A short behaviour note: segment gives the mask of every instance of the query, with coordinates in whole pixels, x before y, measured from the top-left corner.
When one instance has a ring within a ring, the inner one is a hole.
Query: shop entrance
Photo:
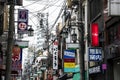
[[[112,63],[114,64],[113,68],[114,72],[113,70],[114,74],[114,80],[120,80],[120,59],[116,60]]]

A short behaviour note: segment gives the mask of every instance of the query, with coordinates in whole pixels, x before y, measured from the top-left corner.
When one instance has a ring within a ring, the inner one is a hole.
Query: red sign
[[[75,58],[66,58],[65,57],[64,62],[75,62]]]
[[[99,35],[98,37],[99,33],[98,28],[98,23],[92,23],[91,28],[91,34],[92,36],[91,37],[92,41],[91,39],[92,46],[98,46],[99,44]]]
[[[15,61],[20,59],[20,51],[21,51],[18,45],[14,45],[12,51],[12,60]]]

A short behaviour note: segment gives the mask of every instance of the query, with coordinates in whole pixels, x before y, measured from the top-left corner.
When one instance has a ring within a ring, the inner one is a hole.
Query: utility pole
[[[46,30],[46,34],[47,44],[48,54],[49,52],[49,31],[48,27],[49,29],[48,24],[48,18],[49,14],[47,12],[47,18],[46,27],[47,25]]]
[[[82,0],[77,0],[79,1],[78,4],[79,2],[78,9],[79,7],[78,12],[78,22],[79,34],[81,34],[79,37],[79,46],[80,44],[79,48],[79,52],[80,56],[79,55],[80,69],[80,80],[85,80],[85,70],[84,57],[85,50],[84,39],[84,28],[82,20]]]
[[[10,14],[9,19],[9,27],[8,38],[7,47],[6,60],[6,67],[5,76],[5,80],[11,80],[11,74],[12,60],[12,52],[13,42],[14,28],[14,0],[10,0],[10,5],[9,16]]]

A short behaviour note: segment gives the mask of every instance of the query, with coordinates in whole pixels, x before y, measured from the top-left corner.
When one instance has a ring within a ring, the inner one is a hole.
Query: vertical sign
[[[56,40],[53,44],[53,69],[58,69],[58,41]]]
[[[98,46],[99,44],[99,39],[98,34],[99,36],[98,27],[98,23],[92,23],[91,28],[91,35],[92,33],[91,38],[91,42],[92,46]]]
[[[28,22],[28,10],[24,9],[18,9],[18,33],[21,34],[26,33],[27,32]]]
[[[22,47],[21,49],[18,45],[14,45],[12,51],[12,69],[13,71],[17,71],[18,73],[19,75],[22,69]]]
[[[89,48],[88,53],[89,51],[89,61],[101,61],[102,59],[102,48]]]
[[[75,70],[75,50],[65,50],[64,53],[64,72],[74,72]]]

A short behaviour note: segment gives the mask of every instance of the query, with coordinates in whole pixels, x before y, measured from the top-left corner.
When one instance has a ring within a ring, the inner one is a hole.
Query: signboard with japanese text
[[[75,58],[75,50],[65,50],[64,53],[64,59],[71,58]]]
[[[89,61],[101,61],[102,59],[102,48],[98,47],[94,47],[96,48],[89,48],[88,53],[89,51]]]
[[[89,69],[89,74],[93,74],[102,72],[101,67],[102,66],[95,66],[90,68]]]
[[[18,33],[20,34],[27,33],[28,25],[28,10],[24,9],[18,9]]]
[[[64,72],[74,72],[75,66],[75,50],[65,50],[64,53]]]
[[[53,69],[58,69],[58,41],[56,41],[58,40],[54,41],[53,46]]]

